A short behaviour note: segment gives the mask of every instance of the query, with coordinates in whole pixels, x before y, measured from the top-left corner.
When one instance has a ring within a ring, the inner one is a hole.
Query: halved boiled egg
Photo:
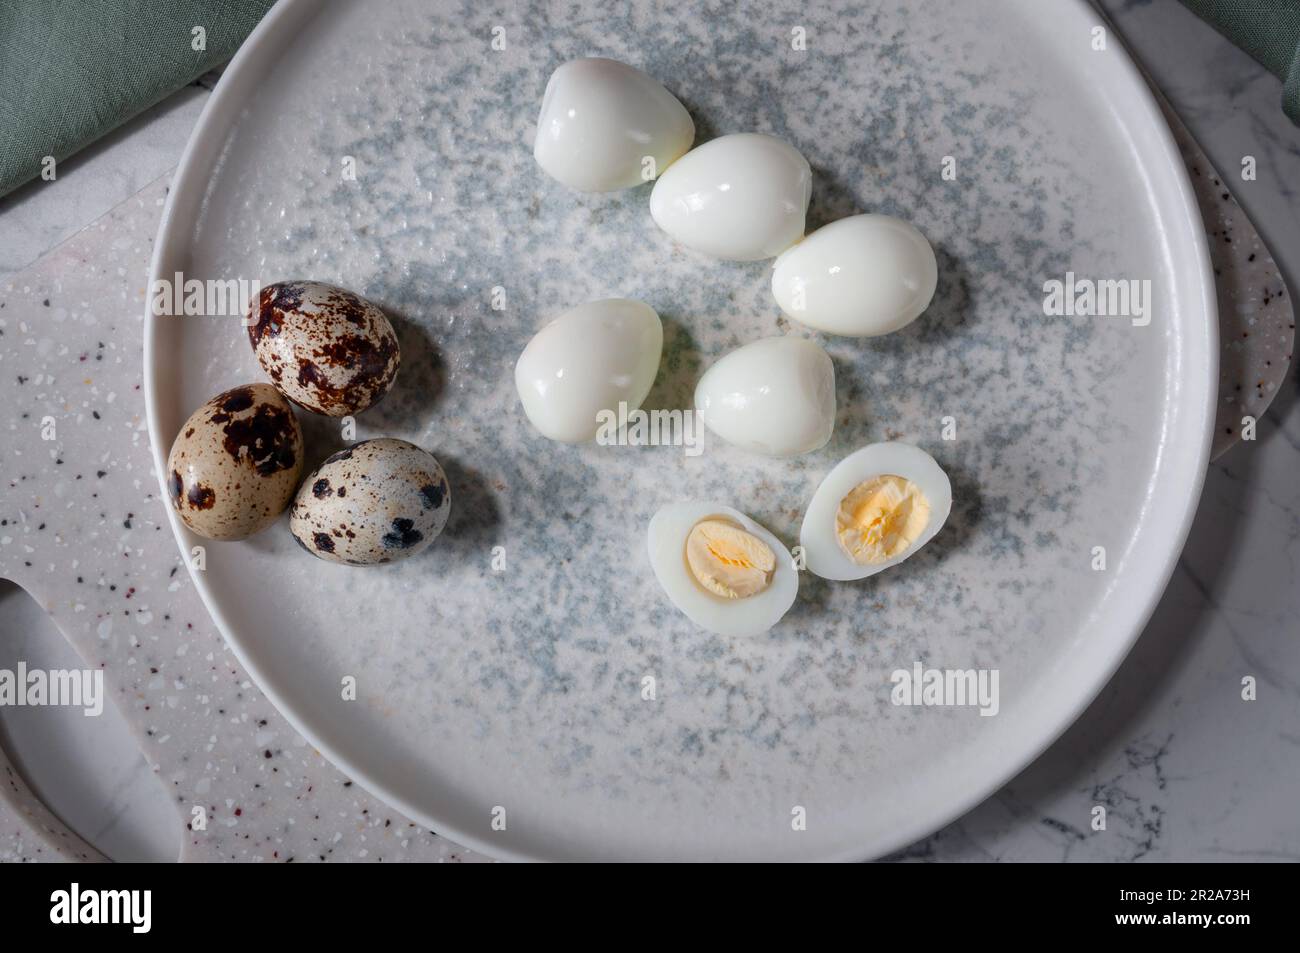
[[[765,633],[781,619],[795,601],[799,582],[789,550],[766,529],[732,507],[706,502],[686,502],[662,507],[650,521],[648,536],[650,562],[656,577],[672,603],[698,626],[723,637],[753,637]]]
[[[854,580],[864,578],[903,561],[931,540],[945,522],[951,510],[951,486],[948,477],[931,456],[920,448],[897,442],[871,444],[851,454],[832,469],[817,489],[805,514],[799,538],[808,569],[820,577],[833,580]]]

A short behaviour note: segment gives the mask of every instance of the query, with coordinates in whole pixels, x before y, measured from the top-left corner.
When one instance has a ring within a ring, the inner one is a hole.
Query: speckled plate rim
[[[843,861],[876,858],[912,843],[966,813],[1031,764],[1085,711],[1119,667],[1155,610],[1181,553],[1199,502],[1210,454],[1218,367],[1218,321],[1214,281],[1204,227],[1186,169],[1172,135],[1146,82],[1114,34],[1115,54],[1095,73],[1096,93],[1115,111],[1153,199],[1174,285],[1170,311],[1176,318],[1168,409],[1157,449],[1148,519],[1155,519],[1161,541],[1149,543],[1139,559],[1127,560],[1145,598],[1126,602],[1112,639],[1092,641],[1075,661],[1068,690],[1044,687],[1032,694],[1039,710],[1012,727],[992,756],[981,761],[980,777],[955,779],[940,798],[917,810],[912,820],[869,843],[851,843],[821,859]],[[165,204],[148,281],[179,271],[214,168],[219,164],[228,132],[281,49],[306,22],[327,6],[322,0],[279,0],[232,59],[185,148]],[[185,558],[193,584],[222,635],[245,670],[298,733],[348,776],[402,813],[468,847],[499,859],[528,861],[547,858],[506,849],[440,817],[392,789],[382,778],[368,773],[330,742],[330,725],[312,723],[294,706],[292,685],[283,684],[262,664],[255,642],[243,640],[224,614],[220,598]],[[160,434],[159,389],[162,321],[146,306],[144,326],[144,390],[148,429],[162,501],[167,499],[164,472],[171,435]],[[1045,15],[1028,0],[1019,0],[1026,16],[1038,16],[1054,30],[1078,30],[1083,35],[1103,23],[1086,0],[1065,0]],[[183,525],[170,506],[164,506],[183,558],[198,541]]]

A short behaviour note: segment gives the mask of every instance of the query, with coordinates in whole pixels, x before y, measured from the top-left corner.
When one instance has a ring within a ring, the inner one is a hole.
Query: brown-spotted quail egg
[[[378,438],[357,443],[328,457],[301,485],[290,513],[290,529],[299,544],[311,554],[328,561],[353,565],[374,565],[405,559],[421,551],[444,529],[450,509],[450,487],[440,464],[430,453],[406,441],[392,438]]]
[[[303,435],[292,408],[276,389],[263,382],[226,390],[201,406],[186,422],[172,444],[167,463],[166,484],[171,504],[186,525],[197,534],[211,539],[230,540],[250,536],[275,521],[292,500],[303,465]]]
[[[275,283],[262,288],[256,302],[249,305],[248,335],[258,360],[270,379],[288,398],[309,411],[334,417],[359,414],[377,402],[390,389],[398,369],[400,357],[398,339],[387,317],[376,305],[345,289],[315,281],[298,280]]]

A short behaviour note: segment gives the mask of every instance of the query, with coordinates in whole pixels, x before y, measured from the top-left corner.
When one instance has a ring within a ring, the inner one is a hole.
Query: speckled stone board
[[[1223,179],[1162,94],[1156,92],[1191,176],[1210,241],[1210,252],[1215,274],[1220,325],[1219,393],[1212,456],[1215,460],[1242,440],[1243,426],[1251,428],[1251,440],[1258,437],[1258,421],[1271,404],[1291,368],[1295,338],[1295,306],[1274,256],[1232,195],[1233,184]],[[1250,154],[1243,156],[1238,174],[1256,181],[1258,158]]]
[[[1206,180],[1197,186],[1210,238],[1218,292],[1221,340],[1218,408],[1213,453],[1216,459],[1242,439],[1244,426],[1252,439],[1258,438],[1258,423],[1279,391],[1291,368],[1295,341],[1295,309],[1277,262],[1216,171],[1202,156],[1188,156],[1189,170],[1195,178]]]
[[[508,50],[505,74],[464,62],[418,74],[361,57],[346,64],[357,85],[338,95],[337,111],[300,130],[272,129],[269,116],[243,126],[213,194],[236,198],[205,220],[198,240],[213,273],[336,279],[368,293],[395,315],[407,347],[404,372],[394,399],[362,418],[362,435],[397,434],[438,452],[461,496],[443,546],[418,562],[362,577],[308,561],[281,527],[230,552],[268,575],[268,588],[295,594],[266,637],[305,662],[324,697],[339,670],[383,691],[368,696],[358,732],[409,746],[414,765],[440,775],[445,755],[479,754],[507,790],[558,792],[573,803],[531,818],[527,802],[520,815],[579,839],[597,810],[625,835],[627,816],[714,797],[728,817],[788,809],[789,780],[815,776],[848,799],[863,776],[914,767],[886,758],[901,737],[917,768],[938,757],[979,721],[892,709],[878,688],[884,673],[911,660],[991,661],[1006,674],[1040,671],[1053,657],[1053,639],[1095,594],[1066,572],[1087,527],[1063,525],[1082,512],[1123,521],[1124,501],[1106,501],[1118,478],[1080,459],[1079,432],[1025,421],[1071,424],[1084,416],[1097,447],[1114,447],[1117,434],[1138,443],[1156,383],[1124,380],[1161,351],[1159,340],[1143,342],[1119,327],[1061,323],[1044,335],[1035,283],[1018,271],[1030,259],[1032,272],[1137,267],[1142,241],[1130,225],[1083,239],[1070,224],[1097,197],[1085,189],[1116,170],[1077,139],[1078,167],[1046,171],[1032,159],[1039,119],[1031,101],[1010,106],[992,92],[995,66],[974,81],[938,37],[899,39],[896,14],[865,18],[847,37],[811,23],[840,54],[875,55],[887,80],[856,105],[820,95],[823,75],[792,55],[737,77],[746,52],[765,40],[740,25],[736,44],[720,43],[715,25],[690,37],[716,54],[691,65],[690,47],[641,22],[504,20],[531,39]],[[669,351],[650,406],[684,406],[701,368],[725,349],[762,334],[795,331],[778,316],[765,291],[765,268],[698,261],[657,234],[646,215],[644,190],[608,198],[575,196],[540,176],[527,152],[541,86],[551,65],[575,53],[618,55],[665,77],[696,115],[702,138],[739,129],[771,131],[793,139],[810,155],[818,174],[813,225],[859,209],[907,214],[939,247],[941,279],[936,308],[897,339],[867,344],[827,340],[837,365],[842,414],[828,449],[791,464],[757,460],[712,442],[699,461],[675,449],[549,446],[526,429],[509,384],[509,366],[530,332],[569,304],[608,293],[645,297],[665,317]],[[137,630],[101,622],[119,611],[98,575],[95,596],[78,601],[96,624],[79,623],[75,601],[47,600],[77,641],[125,672],[119,694],[180,806],[207,802],[223,821],[203,837],[190,837],[187,856],[285,859],[285,853],[373,859],[460,854],[364,796],[301,743],[257,694],[206,622],[159,608],[185,598],[191,616],[196,605],[182,569],[164,584],[134,576]],[[926,445],[948,468],[961,499],[945,537],[913,561],[908,574],[854,588],[808,580],[798,605],[768,643],[732,645],[692,630],[655,588],[642,555],[645,524],[656,505],[707,495],[744,508],[790,542],[814,483],[841,456],[861,442],[898,436]],[[122,544],[116,512],[76,524],[105,554],[181,566],[169,542],[140,434],[138,395],[119,441],[104,442],[105,478],[126,480],[115,499],[140,500],[130,533],[148,528],[151,541]],[[257,373],[229,320],[189,338],[181,361],[187,402]],[[91,408],[62,389],[79,357],[59,336],[32,333],[38,285],[7,293],[28,314],[23,334],[41,351],[42,401]],[[64,592],[67,554],[35,538],[24,563],[4,565],[35,593]],[[438,43],[473,44],[496,21],[489,12],[438,30]],[[133,353],[97,397],[119,401],[139,386]],[[122,281],[122,322],[136,326],[144,289]],[[663,706],[648,716],[639,699],[640,678],[654,672]],[[388,38],[410,57],[432,45],[418,28]],[[946,153],[976,184],[944,185],[935,174]],[[89,291],[59,321],[101,321]],[[275,141],[285,165],[260,171],[251,157]],[[57,495],[54,465],[41,459],[29,478]],[[358,183],[339,184],[338,155],[356,155]],[[952,414],[962,436],[939,441],[939,417]],[[319,457],[339,438],[320,425],[313,432]],[[921,68],[941,51],[956,61],[935,76]],[[137,216],[137,260],[151,229],[149,216]],[[489,288],[509,293],[505,312],[489,309]],[[489,569],[493,546],[504,546],[507,570]],[[209,732],[214,711],[232,713],[229,728]],[[452,131],[424,123],[434,115],[459,117]],[[493,798],[464,794],[471,814]],[[68,457],[98,459],[90,443]]]

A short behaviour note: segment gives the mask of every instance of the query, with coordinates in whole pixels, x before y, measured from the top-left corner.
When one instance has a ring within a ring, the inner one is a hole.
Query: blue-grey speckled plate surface
[[[437,454],[453,483],[453,517],[438,543],[408,563],[362,571],[312,560],[281,524],[243,543],[211,543],[195,583],[241,660],[296,726],[353,777],[422,823],[496,856],[542,858],[818,858],[871,856],[904,844],[972,805],[1035,756],[1093,697],[1142,628],[1182,545],[1206,461],[1215,373],[1215,315],[1202,228],[1168,132],[1125,54],[1079,0],[836,2],[805,8],[765,2],[695,5],[508,4],[282,0],[222,79],[173,185],[154,263],[154,275],[267,281],[306,276],[350,286],[386,308],[400,332],[404,362],[393,394],[359,419],[359,437],[391,433]],[[595,54],[626,60],[661,78],[694,114],[699,142],[734,130],[772,132],[801,148],[816,172],[810,226],[861,210],[906,216],[934,241],[941,269],[936,300],[920,321],[882,340],[821,339],[836,364],[840,418],[829,446],[790,462],[755,458],[712,439],[698,458],[671,447],[560,446],[533,433],[516,402],[512,364],[534,330],[589,298],[626,295],[651,303],[666,323],[665,354],[649,407],[686,407],[702,369],[726,350],[764,335],[804,333],[781,318],[768,289],[770,263],[718,263],[676,247],[649,219],[647,187],[611,195],[576,195],[545,176],[531,158],[533,129],[547,75],[565,59]],[[946,529],[908,563],[857,584],[832,584],[804,574],[795,608],[766,638],[734,643],[697,630],[666,601],[649,568],[644,537],[650,515],[667,501],[715,498],[750,514],[791,545],[816,483],[843,456],[867,442],[896,438],[925,446],[951,475],[955,507]],[[261,376],[237,317],[149,319],[146,362],[150,427],[159,461],[187,413],[217,391]],[[999,670],[1000,712],[892,706],[889,673],[913,666]],[[1066,275],[1152,280],[1153,320],[1044,316],[1043,282]],[[303,419],[316,461],[343,444],[335,422]],[[342,698],[345,677],[356,678],[357,700]],[[176,527],[185,550],[201,542]]]

